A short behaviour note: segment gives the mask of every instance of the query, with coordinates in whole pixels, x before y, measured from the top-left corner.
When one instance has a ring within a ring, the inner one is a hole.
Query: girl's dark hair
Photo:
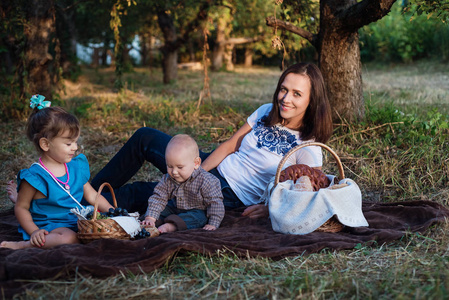
[[[70,137],[76,138],[80,132],[80,125],[78,119],[73,115],[67,112],[63,109],[59,107],[48,107],[39,110],[35,108],[28,119],[26,127],[26,133],[28,138],[34,145],[39,152],[43,151],[40,147],[39,142],[41,138],[46,138],[50,140],[67,130],[69,131]]]
[[[309,63],[297,63],[287,68],[280,77],[272,101],[273,105],[272,109],[267,117],[264,121],[265,126],[272,126],[283,122],[283,119],[280,114],[279,107],[278,95],[282,84],[287,75],[291,73],[303,75],[307,76],[311,83],[310,102],[304,116],[302,124],[297,130],[300,132],[300,136],[302,140],[308,140],[313,139],[318,142],[325,143],[329,139],[332,134],[333,128],[331,112],[330,106],[323,77],[319,69],[315,64]]]

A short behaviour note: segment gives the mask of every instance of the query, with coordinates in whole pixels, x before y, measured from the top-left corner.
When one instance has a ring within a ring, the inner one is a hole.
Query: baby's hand
[[[44,246],[45,242],[45,235],[48,235],[48,231],[44,229],[38,229],[33,232],[30,237],[30,242],[33,246],[37,247],[41,247]]]
[[[208,224],[203,227],[204,230],[212,231],[217,229],[218,228],[212,225]]]
[[[142,224],[145,225],[155,226],[156,219],[152,217],[146,217],[144,221],[142,221]]]

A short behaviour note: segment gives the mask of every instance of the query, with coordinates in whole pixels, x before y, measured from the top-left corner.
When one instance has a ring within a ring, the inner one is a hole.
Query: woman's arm
[[[230,154],[238,150],[245,135],[249,133],[252,129],[250,125],[246,121],[245,124],[229,139],[218,146],[209,156],[202,164],[203,169],[209,171],[214,168],[218,166],[223,160],[226,157]]]
[[[89,182],[87,182],[83,187],[84,197],[91,205],[95,205],[95,200],[97,193],[97,191],[93,188]],[[113,208],[113,207],[101,194],[99,198],[98,209],[102,212],[106,212],[110,209],[108,208]]]

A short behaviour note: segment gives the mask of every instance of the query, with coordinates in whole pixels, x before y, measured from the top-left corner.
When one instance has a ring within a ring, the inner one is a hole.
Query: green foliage
[[[331,140],[331,144],[338,153],[348,153],[347,155],[353,157],[360,157],[367,161],[348,162],[347,167],[357,174],[359,185],[370,186],[375,190],[384,190],[384,199],[391,197],[393,199],[409,199],[421,194],[429,194],[439,187],[443,188],[449,181],[449,173],[447,153],[449,153],[449,115],[443,115],[435,108],[422,115],[406,114],[400,111],[392,104],[381,106],[368,104],[366,111],[366,120],[358,124],[337,127]]]
[[[410,11],[414,14],[419,15],[427,15],[430,17],[435,17],[443,22],[447,24],[449,23],[449,0],[410,0],[407,7],[405,9],[406,11]]]
[[[21,86],[27,85],[25,79],[27,74],[24,67],[24,55],[23,50],[25,43],[24,27],[27,23],[25,11],[23,8],[26,2],[18,0],[13,3],[9,2],[0,5],[0,61],[0,102],[2,105],[0,112],[0,120],[7,120],[13,118],[18,119],[22,118],[26,115],[25,106],[20,98],[21,92]]]
[[[447,115],[445,116],[438,112],[437,107],[427,112],[426,116],[419,116],[412,114],[404,114],[391,104],[384,107],[373,107],[368,104],[366,117],[369,125],[376,125],[388,123],[393,123],[397,124],[394,131],[387,130],[384,137],[392,145],[400,147],[426,147],[431,148],[449,138],[449,120]]]
[[[411,13],[404,13],[400,3],[395,3],[390,14],[377,22],[364,27],[359,31],[360,35],[361,52],[362,60],[365,62],[374,60],[388,62],[410,62],[421,58],[430,57],[435,57],[442,60],[449,60],[449,25],[423,14],[413,17]]]

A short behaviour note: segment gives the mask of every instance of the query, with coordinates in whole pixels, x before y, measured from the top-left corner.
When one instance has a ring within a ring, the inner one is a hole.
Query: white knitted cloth
[[[291,189],[293,182],[290,180],[280,183],[271,191],[274,182],[270,183],[262,199],[268,200],[268,206],[273,230],[278,232],[292,234],[306,234],[314,231],[329,219],[335,215],[342,224],[351,227],[369,226],[362,212],[362,198],[360,189],[354,181],[350,179],[343,179],[338,183],[348,185],[338,189],[323,188],[316,192],[312,192],[296,191]]]
[[[135,218],[131,216],[117,216],[110,219],[112,219],[118,223],[130,236],[132,238],[136,235],[138,234],[141,229],[139,221]]]

